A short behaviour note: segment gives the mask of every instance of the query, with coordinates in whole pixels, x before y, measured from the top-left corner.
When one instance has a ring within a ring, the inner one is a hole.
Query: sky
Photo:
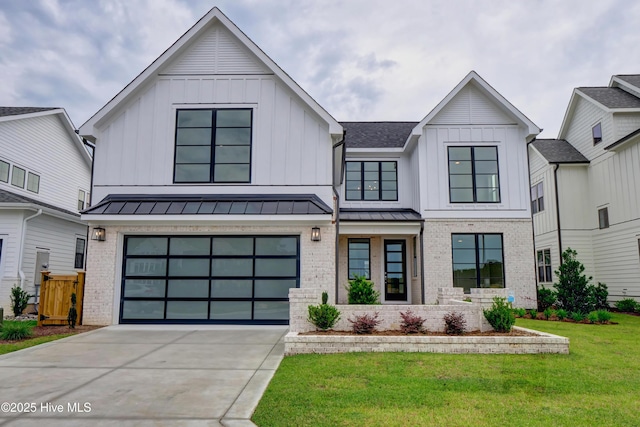
[[[64,107],[78,128],[213,7],[218,6],[235,24],[338,121],[420,121],[473,69],[544,131],[539,137],[556,138],[574,86],[607,86],[613,74],[640,74],[640,2],[621,0],[187,0],[0,0],[0,106]]]

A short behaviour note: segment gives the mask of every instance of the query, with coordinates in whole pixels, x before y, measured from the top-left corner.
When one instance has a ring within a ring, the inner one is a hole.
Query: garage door
[[[289,317],[288,290],[293,287],[299,287],[300,268],[298,236],[125,236],[124,248],[120,318],[120,323],[242,323],[287,324]]]

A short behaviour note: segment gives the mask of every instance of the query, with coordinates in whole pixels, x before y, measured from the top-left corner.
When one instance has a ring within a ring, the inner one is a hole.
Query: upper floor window
[[[553,282],[552,270],[551,259],[551,254],[550,249],[545,249],[537,251],[537,259],[538,275],[538,279],[539,283],[549,283]]]
[[[14,165],[13,167],[11,183],[15,186],[22,188],[24,188],[25,184],[25,179],[26,171],[23,169]]]
[[[393,161],[351,161],[346,163],[346,200],[385,201],[398,201],[397,170],[397,162]]]
[[[602,229],[609,228],[609,223],[608,208],[606,207],[598,210],[599,224],[599,228]]]
[[[594,126],[593,125],[592,131],[593,143],[594,145],[602,141],[602,132],[601,123],[599,123]]]
[[[500,203],[500,196],[497,147],[493,146],[460,147],[451,145],[448,149],[449,171],[450,203]]]
[[[177,111],[175,163],[174,176],[174,183],[250,183],[251,160],[252,109],[190,109]]]
[[[4,161],[0,160],[0,181],[7,183],[9,182],[9,178],[10,164]]]
[[[455,287],[463,287],[467,294],[471,288],[504,288],[503,234],[452,234],[453,279]]]
[[[36,193],[40,192],[39,191],[39,186],[40,176],[31,172],[28,172],[27,183],[27,190]]]
[[[533,214],[540,212],[544,210],[544,197],[543,182],[541,182],[531,187],[531,209]]]
[[[78,211],[83,211],[81,210],[85,209],[85,202],[87,198],[87,193],[83,190],[79,190],[78,197]]]

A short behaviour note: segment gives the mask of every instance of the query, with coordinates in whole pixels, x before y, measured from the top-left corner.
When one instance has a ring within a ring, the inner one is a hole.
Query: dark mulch
[[[538,335],[515,329],[507,333],[502,333],[494,331],[483,332],[477,331],[471,331],[457,336],[536,336]],[[376,331],[368,335],[385,336],[456,336],[454,335],[448,335],[442,332],[426,332],[414,334],[405,334],[398,330],[387,330],[383,331]],[[348,331],[339,331],[330,330],[326,331],[315,331],[298,333],[301,335],[328,335],[351,336],[357,335],[355,333]]]
[[[74,329],[70,329],[68,325],[53,325],[51,326],[37,326],[33,328],[32,332],[32,336],[26,339],[52,335],[65,334],[76,334],[93,330],[103,326],[81,325],[77,325]],[[23,340],[14,341],[6,340],[0,340],[0,344],[9,344],[18,342]]]

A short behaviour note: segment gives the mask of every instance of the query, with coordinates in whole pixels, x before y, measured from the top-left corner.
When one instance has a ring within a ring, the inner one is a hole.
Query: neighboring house
[[[10,313],[10,290],[17,284],[30,294],[35,295],[39,284],[41,270],[46,269],[58,273],[68,273],[84,269],[87,238],[87,227],[85,222],[81,221],[79,212],[90,205],[91,157],[63,108],[0,107],[0,303],[5,309],[5,313]]]
[[[209,322],[228,323],[289,323],[289,288],[321,288],[329,292],[331,301],[342,300],[349,272],[369,275],[383,292],[383,303],[435,303],[437,287],[454,286],[470,287],[511,287],[520,306],[536,305],[531,218],[527,196],[526,145],[540,130],[473,72],[421,123],[338,123],[215,7],[80,128],[80,134],[96,144],[93,189],[94,205],[82,213],[96,239],[89,242],[83,321],[96,324]],[[383,288],[383,264],[389,280]]]
[[[593,283],[601,282],[608,285],[610,301],[615,301],[629,297],[640,298],[640,176],[640,75],[617,75],[612,77],[608,87],[577,87],[573,92],[557,139],[536,140],[530,146],[531,198],[535,233],[536,261],[538,265],[538,282],[548,287],[557,279],[554,272],[560,265],[562,251],[571,248],[578,252],[578,258],[585,266],[585,274],[593,277]]]

